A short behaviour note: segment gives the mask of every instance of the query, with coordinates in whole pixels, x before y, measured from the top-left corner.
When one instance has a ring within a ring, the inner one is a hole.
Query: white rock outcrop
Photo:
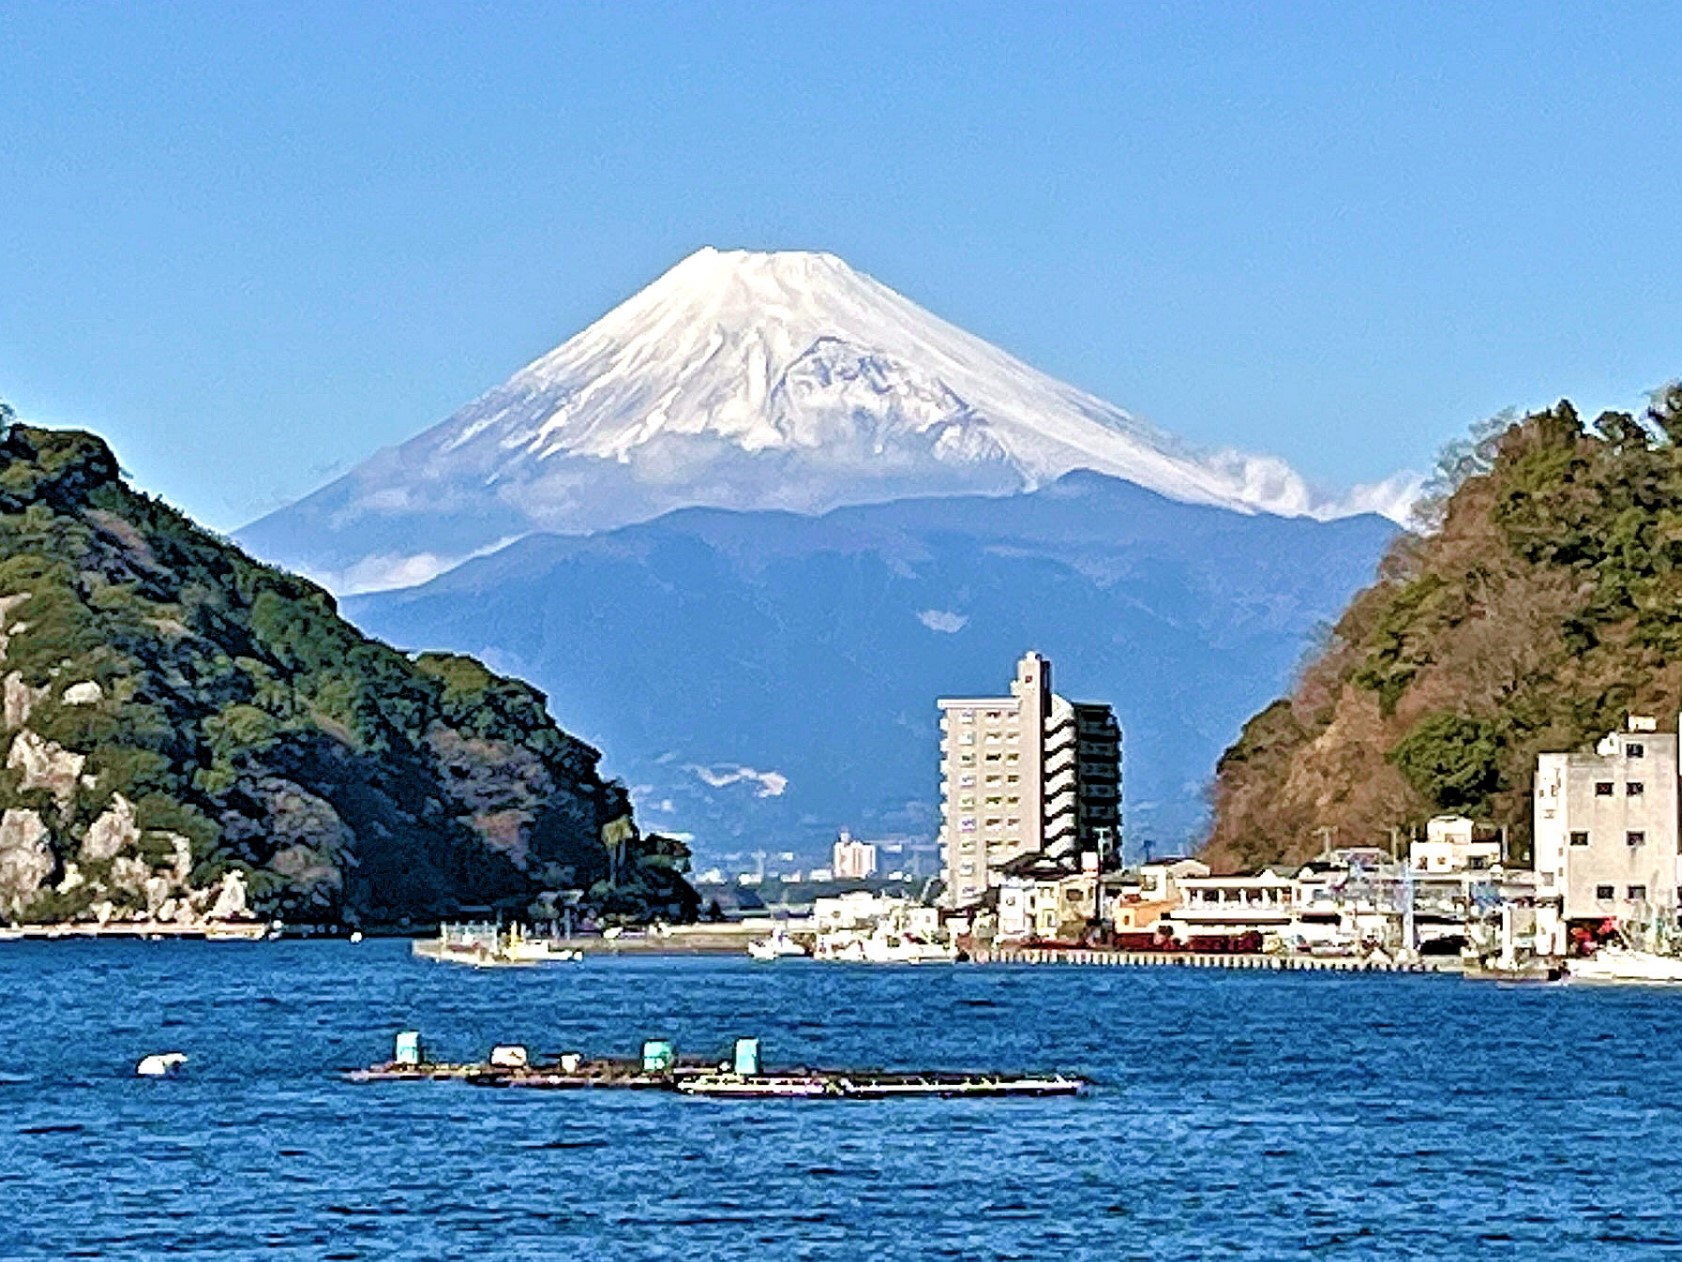
[[[193,864],[190,840],[178,834],[166,833],[161,836],[170,843],[172,851],[171,856],[171,872],[175,881],[184,888],[189,885]]]
[[[103,688],[95,681],[83,681],[69,685],[62,694],[62,702],[67,705],[80,706],[96,704],[104,698]]]
[[[26,684],[18,671],[12,671],[6,675],[0,689],[0,720],[6,730],[16,730],[25,724],[33,710],[34,705],[46,697],[49,690],[45,688],[33,688]]]
[[[80,854],[83,861],[93,862],[111,859],[140,840],[140,831],[136,823],[133,806],[121,793],[114,794],[109,807],[89,825],[80,848]]]
[[[247,888],[243,875],[238,870],[230,870],[223,876],[216,900],[209,914],[209,919],[216,921],[229,921],[248,917]]]
[[[45,789],[52,792],[61,805],[68,807],[73,800],[86,759],[85,755],[72,752],[26,728],[14,737],[5,765],[9,768],[22,770],[22,789]]]
[[[0,815],[0,900],[14,913],[38,891],[54,870],[54,858],[48,842],[48,830],[38,813],[32,810],[12,808]]]
[[[25,629],[25,625],[21,623],[13,624],[10,621],[12,611],[30,598],[30,593],[18,593],[0,597],[0,659],[3,659],[12,637]]]
[[[87,881],[78,864],[71,862],[66,864],[64,874],[55,888],[59,894],[65,894],[85,885]]]

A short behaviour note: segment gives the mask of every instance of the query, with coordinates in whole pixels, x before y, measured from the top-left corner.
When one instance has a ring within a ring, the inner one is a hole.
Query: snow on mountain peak
[[[1195,450],[1117,407],[1066,385],[924,310],[830,253],[706,249],[699,250],[576,335],[410,443],[381,454],[290,510],[327,514],[336,530],[404,517],[423,535],[425,516],[451,520],[450,541],[425,549],[439,564],[523,529],[586,532],[622,525],[680,507],[775,508],[804,512],[915,495],[1007,492],[1035,488],[1079,467],[1117,476],[1178,500],[1253,512],[1334,516],[1345,510],[1316,498],[1298,473],[1276,457]],[[388,585],[373,570],[331,572],[314,568],[344,590]],[[412,580],[414,556],[380,553],[362,560]],[[1388,491],[1362,491],[1361,508]]]

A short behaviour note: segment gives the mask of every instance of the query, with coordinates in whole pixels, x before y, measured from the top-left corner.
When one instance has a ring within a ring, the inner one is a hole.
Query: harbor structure
[[[843,828],[833,846],[831,870],[835,880],[865,880],[875,875],[878,869],[878,851],[874,844],[853,839],[848,831]]]
[[[1673,912],[1677,906],[1677,874],[1682,802],[1678,776],[1678,735],[1675,731],[1660,732],[1655,718],[1630,715],[1624,730],[1607,734],[1591,752],[1543,753],[1538,756],[1533,799],[1534,864],[1538,897],[1556,904],[1560,938],[1558,954],[1564,954],[1564,934],[1570,924],[1639,924],[1658,912]]]
[[[1001,885],[1011,862],[1031,856],[1047,857],[1071,873],[1080,872],[1082,852],[1097,854],[1100,868],[1121,849],[1121,732],[1109,705],[1071,702],[1053,691],[1051,662],[1032,650],[1021,658],[1007,696],[940,699],[941,841],[948,905],[959,908],[974,907]]]

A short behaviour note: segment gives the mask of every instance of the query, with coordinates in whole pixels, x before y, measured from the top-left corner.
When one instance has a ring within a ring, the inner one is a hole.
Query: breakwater
[[[976,964],[1017,964],[1095,967],[1172,967],[1246,970],[1420,973],[1459,973],[1459,960],[1448,958],[1407,962],[1394,961],[1378,957],[1351,957],[1216,953],[1180,951],[1122,951],[1097,948],[1009,947],[973,948],[969,956]]]

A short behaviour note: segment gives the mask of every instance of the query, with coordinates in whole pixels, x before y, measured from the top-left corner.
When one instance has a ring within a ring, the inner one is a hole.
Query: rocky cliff
[[[21,426],[0,408],[0,892],[0,918],[188,921],[251,914],[298,921],[392,923],[491,907],[522,916],[568,902],[602,918],[687,917],[694,909],[682,844],[638,831],[623,787],[598,775],[598,752],[558,728],[538,691],[458,655],[405,655],[362,635],[339,617],[332,597],[311,583],[263,565],[122,481],[115,455],[94,435]]]

